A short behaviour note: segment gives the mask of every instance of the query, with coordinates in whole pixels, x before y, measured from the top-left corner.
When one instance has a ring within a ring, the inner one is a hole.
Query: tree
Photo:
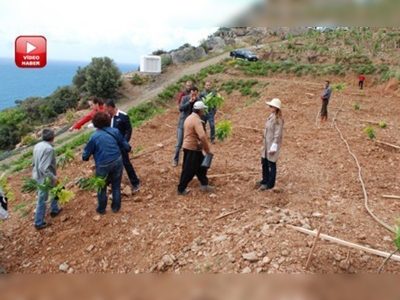
[[[61,114],[66,112],[68,109],[75,108],[80,98],[79,95],[79,91],[73,86],[64,86],[62,87],[58,87],[56,91],[49,97],[50,99],[48,106],[52,108],[57,114]]]
[[[22,136],[26,135],[33,128],[26,123],[26,113],[18,108],[11,109],[0,111],[0,149],[5,150],[9,150],[13,148],[16,144],[20,142]]]
[[[120,71],[113,60],[107,57],[102,58],[92,58],[92,62],[86,67],[86,89],[90,95],[98,96],[104,98],[111,98],[116,95],[118,88],[122,85],[121,76],[122,75]]]
[[[77,87],[79,91],[84,92],[86,91],[86,82],[87,80],[86,75],[87,67],[84,68],[78,67],[77,73],[75,75],[72,80],[73,84]]]

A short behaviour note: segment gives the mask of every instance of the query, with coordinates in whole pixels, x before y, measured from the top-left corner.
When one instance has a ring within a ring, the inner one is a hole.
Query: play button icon
[[[38,48],[32,44],[28,42],[26,42],[26,53],[28,54],[36,49]]]
[[[45,36],[19,36],[15,41],[15,62],[18,67],[23,68],[42,68],[46,66],[47,62],[47,42]]]

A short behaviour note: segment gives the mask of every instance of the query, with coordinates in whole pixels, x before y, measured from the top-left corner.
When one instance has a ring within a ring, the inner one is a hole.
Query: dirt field
[[[233,134],[226,140],[211,147],[215,159],[209,172],[210,184],[217,186],[214,193],[201,193],[197,179],[190,182],[191,193],[186,196],[175,195],[182,164],[175,169],[172,165],[176,129],[179,113],[177,108],[171,109],[134,130],[131,143],[133,149],[145,148],[139,155],[131,155],[131,160],[141,181],[141,190],[133,196],[124,195],[121,211],[114,215],[108,207],[106,216],[98,216],[95,211],[96,196],[70,186],[77,197],[65,205],[61,216],[51,220],[53,226],[37,232],[33,226],[34,206],[30,207],[28,215],[20,218],[21,212],[12,210],[21,203],[35,203],[34,194],[20,194],[21,178],[30,175],[30,168],[10,178],[17,198],[11,205],[11,217],[1,226],[0,262],[9,273],[230,273],[375,273],[385,259],[377,255],[324,240],[318,240],[308,271],[305,267],[315,237],[294,230],[290,225],[312,230],[321,229],[321,233],[366,247],[390,253],[395,251],[394,234],[376,221],[367,211],[365,203],[379,220],[392,227],[400,214],[399,199],[384,198],[383,194],[400,196],[399,149],[370,140],[364,131],[368,124],[373,125],[378,141],[400,146],[400,126],[399,85],[397,81],[372,86],[368,77],[364,92],[359,92],[356,78],[328,78],[334,83],[346,83],[346,90],[333,92],[329,107],[329,121],[324,124],[316,123],[324,78],[284,76],[257,78],[260,83],[269,83],[261,93],[260,99],[253,102],[236,91],[229,95],[221,93],[226,99],[226,105],[217,113],[216,121],[232,120]],[[261,178],[260,151],[263,127],[268,115],[266,101],[276,97],[282,99],[285,124],[282,153],[278,163],[276,188],[263,192],[254,188],[255,181]],[[81,150],[74,161],[64,170],[59,170],[59,177],[73,181],[92,174],[94,162],[80,162]],[[136,88],[129,91],[136,95],[121,107],[126,110],[129,106],[147,99],[147,94],[156,95],[155,89],[145,88],[140,91]],[[391,259],[384,267],[383,273],[400,273],[400,263]],[[207,79],[222,82],[230,78],[239,79],[241,75],[216,74]],[[163,85],[183,74],[177,71],[176,76],[164,76]],[[387,128],[380,128],[375,122],[382,121],[387,123]],[[129,180],[124,172],[123,182],[125,187]],[[352,107],[353,103],[359,103],[359,111]]]

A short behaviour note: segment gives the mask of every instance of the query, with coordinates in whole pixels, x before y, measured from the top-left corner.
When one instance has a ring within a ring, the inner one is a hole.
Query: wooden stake
[[[387,198],[396,199],[400,199],[400,196],[392,195],[382,195],[382,197]]]
[[[309,254],[309,255],[305,268],[305,270],[308,270],[309,267],[311,262],[312,257],[312,253],[313,254],[316,247],[317,242],[321,231],[322,226],[321,228],[321,225],[318,229],[318,231],[315,237],[312,248]]]
[[[400,149],[400,146],[395,145],[384,142],[377,140],[374,141],[377,143],[382,144],[398,149]]]
[[[218,220],[226,217],[230,215],[234,214],[243,210],[244,209],[238,209],[240,210],[236,210],[228,213],[225,213],[215,218],[214,220]]]
[[[356,244],[352,243],[333,237],[324,234],[320,234],[320,237],[323,239],[340,244],[341,245],[353,248],[370,253],[383,257],[388,257],[392,254],[386,252],[381,251],[366,247]],[[298,231],[311,235],[316,235],[317,233],[318,232],[313,231],[303,228],[290,225],[286,225],[289,227]],[[398,255],[391,255],[391,259],[398,261],[400,261],[400,256]]]

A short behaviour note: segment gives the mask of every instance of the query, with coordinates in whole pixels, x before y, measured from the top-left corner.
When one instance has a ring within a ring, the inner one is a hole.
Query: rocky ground
[[[398,97],[399,86],[397,80],[381,85],[373,85],[367,80],[364,92],[358,90],[356,77],[329,77],[333,83],[346,83],[346,90],[334,92],[329,107],[329,123],[320,124],[317,117],[324,78],[296,77],[286,75],[272,78],[259,77],[260,86],[268,82],[257,101],[242,96],[236,91],[229,95],[221,93],[226,99],[226,105],[217,113],[216,120],[232,120],[233,134],[226,140],[213,145],[214,161],[209,173],[210,184],[217,186],[213,193],[201,193],[197,179],[190,182],[191,193],[186,196],[175,195],[182,166],[172,167],[178,109],[174,107],[134,130],[131,142],[133,149],[144,149],[138,154],[131,154],[131,160],[141,180],[141,191],[131,196],[126,173],[123,179],[124,197],[121,211],[115,215],[109,209],[106,215],[100,216],[95,213],[96,195],[82,191],[73,183],[80,178],[92,175],[94,162],[80,162],[81,149],[76,154],[76,159],[63,170],[59,170],[59,176],[73,182],[68,186],[77,196],[64,206],[64,210],[60,216],[51,220],[53,226],[37,232],[33,226],[35,195],[20,193],[21,177],[30,176],[29,168],[11,177],[11,182],[17,197],[10,205],[11,217],[1,225],[0,262],[8,273],[286,273],[375,273],[385,259],[374,254],[321,239],[317,242],[310,266],[306,271],[305,266],[314,241],[313,236],[294,230],[293,226],[311,230],[321,229],[321,233],[363,246],[386,252],[394,252],[394,234],[371,217],[366,208],[366,203],[378,220],[392,227],[400,214],[398,201],[382,195],[400,195],[399,149],[370,140],[364,130],[369,123],[374,127],[378,141],[400,146],[400,129]],[[253,187],[261,174],[260,153],[262,130],[269,111],[265,102],[275,97],[282,99],[285,123],[282,153],[278,163],[277,185],[273,190],[262,192]],[[177,70],[176,76],[164,76],[163,82],[155,87],[134,88],[132,101],[143,101],[149,93],[156,95],[155,89],[187,73]],[[216,74],[207,79],[221,83],[229,78],[240,79],[242,74]],[[383,269],[383,273],[400,273],[399,261],[390,260]],[[26,203],[27,215],[23,217],[18,207]],[[387,128],[380,128],[376,123],[382,121],[387,123]],[[134,103],[129,101],[120,107],[126,109]],[[359,103],[359,111],[352,107],[353,103]]]

